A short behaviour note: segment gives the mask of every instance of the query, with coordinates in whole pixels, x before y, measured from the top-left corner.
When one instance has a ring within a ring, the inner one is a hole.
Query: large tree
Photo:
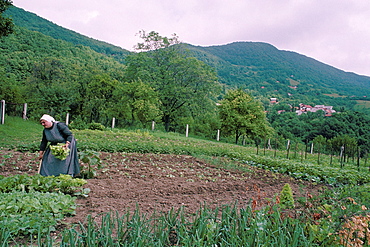
[[[121,117],[129,121],[131,126],[138,121],[144,126],[149,122],[158,120],[160,118],[161,114],[159,107],[160,104],[157,92],[155,92],[153,88],[139,80],[140,81],[136,81],[128,83],[124,83],[117,87],[114,92],[115,104],[114,109],[117,117]]]
[[[188,56],[175,35],[170,38],[160,36],[157,32],[145,33],[143,30],[140,35],[144,42],[138,44],[136,48],[138,52],[127,57],[127,66],[126,75],[128,81],[134,81],[139,80],[152,86],[158,94],[161,104],[162,119],[165,125],[166,131],[169,131],[171,125],[179,124],[179,119],[189,117],[189,114],[196,114],[198,108],[209,108],[209,104],[215,104],[215,101],[210,101],[209,98],[215,98],[218,94],[220,89],[217,80],[216,74],[211,67],[193,57]]]
[[[0,37],[2,36],[6,36],[12,33],[13,31],[14,25],[11,19],[6,17],[2,16],[3,12],[12,5],[12,1],[10,0],[0,0]]]
[[[235,142],[238,143],[238,139],[243,135],[254,140],[267,136],[271,134],[273,130],[269,125],[267,121],[265,113],[261,103],[253,99],[252,96],[241,89],[228,91],[220,103],[220,116],[222,123],[222,130],[229,134],[235,133]]]

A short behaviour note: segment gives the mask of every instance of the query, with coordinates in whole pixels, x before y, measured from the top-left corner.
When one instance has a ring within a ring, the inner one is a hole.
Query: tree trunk
[[[164,115],[163,118],[165,125],[165,131],[168,132],[169,132],[170,120],[170,116],[168,115]]]

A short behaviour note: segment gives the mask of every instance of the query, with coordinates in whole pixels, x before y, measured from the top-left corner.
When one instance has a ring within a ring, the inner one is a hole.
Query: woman
[[[49,115],[46,114],[41,117],[40,122],[44,127],[42,140],[40,146],[40,158],[42,161],[40,169],[40,174],[44,176],[57,176],[61,174],[68,174],[74,176],[80,173],[80,169],[77,152],[76,141],[72,133],[66,124],[61,122],[55,121],[55,119]],[[50,141],[50,145],[56,145],[59,143],[64,143],[65,148],[69,148],[70,152],[65,160],[61,160],[55,157],[52,153],[48,145],[47,145]]]

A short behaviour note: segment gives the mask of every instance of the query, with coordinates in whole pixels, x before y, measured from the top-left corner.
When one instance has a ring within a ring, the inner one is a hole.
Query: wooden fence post
[[[1,116],[1,122],[2,126],[4,124],[5,114],[5,100],[1,100],[1,110],[0,108]]]
[[[115,128],[115,118],[113,116],[112,121],[112,129]]]
[[[186,137],[188,137],[189,125],[187,123],[186,128]]]
[[[218,142],[220,139],[220,130],[218,128],[217,133],[217,138],[216,138]]]
[[[27,103],[24,103],[22,117],[25,121],[27,118]]]
[[[340,158],[340,167],[343,168],[343,161],[344,151],[345,147],[343,146],[341,147]]]
[[[271,150],[272,148],[271,143],[271,139],[269,138],[268,140],[267,149]]]

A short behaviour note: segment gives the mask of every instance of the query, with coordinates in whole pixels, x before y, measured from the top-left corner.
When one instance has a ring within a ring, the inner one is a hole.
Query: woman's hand
[[[69,146],[70,142],[68,141],[65,142],[67,143],[63,146],[66,150]]]

